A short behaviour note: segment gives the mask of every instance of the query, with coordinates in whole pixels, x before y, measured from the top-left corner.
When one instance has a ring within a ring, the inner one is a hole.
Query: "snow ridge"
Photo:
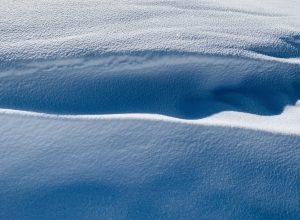
[[[300,16],[300,1],[294,0],[112,0],[30,0],[22,1],[2,0],[0,12],[0,219],[163,219],[243,219],[247,220],[264,219],[300,219]]]

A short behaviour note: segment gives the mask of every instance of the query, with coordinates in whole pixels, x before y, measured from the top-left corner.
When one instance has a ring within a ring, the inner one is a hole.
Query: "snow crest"
[[[296,0],[184,0],[101,0],[38,0],[17,1],[2,0],[0,11],[0,219],[207,219],[300,219],[300,104],[300,2]]]

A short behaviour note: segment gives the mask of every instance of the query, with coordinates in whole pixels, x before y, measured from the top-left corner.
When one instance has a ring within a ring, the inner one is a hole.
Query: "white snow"
[[[25,111],[6,109],[0,109],[0,114],[4,115],[17,116],[32,117],[50,119],[56,120],[57,119],[66,119],[88,121],[102,121],[119,119],[121,120],[141,120],[146,122],[149,121],[156,121],[176,123],[182,124],[195,125],[210,126],[233,127],[264,131],[281,134],[287,134],[300,135],[300,104],[299,102],[294,106],[287,106],[284,111],[284,112],[278,115],[270,116],[264,116],[251,114],[247,113],[226,111],[215,114],[201,119],[189,120],[182,119],[166,116],[155,114],[139,114],[135,113],[127,114],[98,115],[57,115],[42,113],[37,113]]]
[[[2,0],[0,9],[0,219],[300,219],[300,27],[300,1],[296,0],[152,0],[85,0],[32,0],[22,1]]]
[[[110,53],[115,52],[124,52],[160,50],[166,51],[171,50],[210,54],[230,54],[249,55],[248,49],[265,46],[276,51],[284,47],[288,50],[293,50],[279,38],[299,35],[300,30],[298,13],[300,6],[299,1],[291,0],[282,1],[278,0],[260,1],[256,0],[238,1],[214,1],[188,0],[184,1],[174,0],[157,1],[139,0],[100,1],[92,0],[86,1],[74,0],[70,1],[58,0],[50,1],[46,0],[36,1],[15,1],[5,0],[1,7],[0,22],[1,20],[0,53],[1,61],[10,61],[22,59],[45,59],[61,57],[68,57]]]

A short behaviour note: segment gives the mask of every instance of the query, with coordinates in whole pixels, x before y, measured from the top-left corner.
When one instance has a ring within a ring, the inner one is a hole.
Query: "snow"
[[[294,0],[229,0],[167,0],[69,1],[60,0],[18,1],[3,0],[0,9],[0,219],[300,219],[300,26],[300,1]]]
[[[124,0],[116,1],[104,0],[100,2],[94,0],[84,1],[74,0],[70,1],[58,0],[50,1],[46,0],[36,1],[17,2],[5,0],[1,8],[0,20],[1,24],[1,50],[0,55],[2,63],[11,62],[15,60],[29,60],[71,57],[93,56],[114,53],[141,51],[145,53],[155,50],[160,51],[181,51],[205,54],[228,54],[249,55],[254,48],[259,49],[266,47],[276,53],[284,48],[286,53],[296,53],[296,49],[289,46],[283,38],[288,38],[299,35],[299,2],[294,0],[280,1],[276,0],[260,1],[256,0],[238,1],[202,1],[188,0],[183,2],[174,0],[158,1],[138,0]]]
[[[270,219],[280,217],[284,219],[297,219],[299,215],[299,174],[300,159],[299,136],[274,134],[266,132],[224,127],[207,126],[161,121],[113,118],[115,119],[49,118],[19,114],[1,115],[0,120],[6,126],[1,126],[0,142],[6,144],[1,146],[0,180],[1,184],[0,193],[1,219],[121,219],[161,218],[168,219],[196,219],[200,218],[215,219]]]

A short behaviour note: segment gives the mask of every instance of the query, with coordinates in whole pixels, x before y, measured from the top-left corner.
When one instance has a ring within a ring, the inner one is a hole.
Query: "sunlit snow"
[[[227,219],[300,219],[300,1],[296,0],[171,0],[85,0],[32,0],[22,1],[2,0],[0,9],[0,219]]]

